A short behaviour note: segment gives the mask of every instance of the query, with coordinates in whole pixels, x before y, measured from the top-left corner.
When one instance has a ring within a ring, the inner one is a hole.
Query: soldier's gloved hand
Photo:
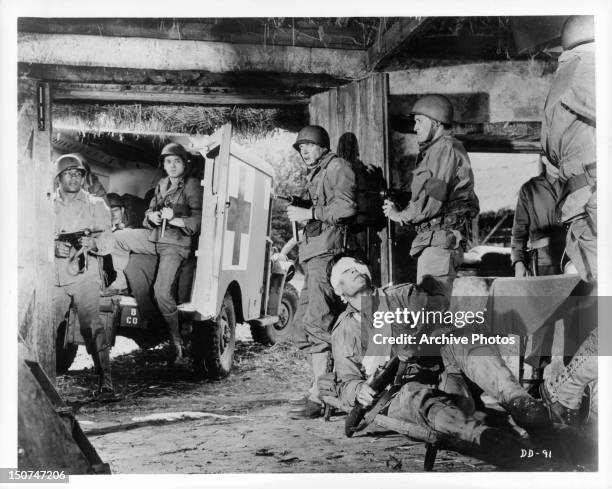
[[[299,222],[303,222],[312,219],[312,208],[305,209],[300,207],[289,205],[287,208],[287,213],[289,221]]]
[[[519,261],[515,263],[515,276],[516,278],[520,278],[529,276],[529,275],[528,271],[523,262]]]
[[[96,250],[96,241],[94,237],[92,236],[84,236],[79,239],[79,243],[83,248]]]
[[[148,213],[147,217],[150,222],[156,226],[160,226],[162,218],[161,217],[161,213],[158,211],[154,211]]]
[[[55,256],[59,258],[68,258],[70,255],[71,250],[72,246],[68,243],[63,241],[55,241]]]
[[[321,397],[325,396],[332,397],[339,397],[336,388],[336,374],[333,372],[328,372],[319,377],[317,381],[317,385],[319,390],[319,396]]]
[[[172,219],[173,219],[174,215],[173,209],[169,207],[164,207],[161,212],[161,219],[165,219],[169,221]]]
[[[360,404],[365,407],[369,407],[373,404],[376,393],[367,383],[363,383],[359,389],[356,400]]]

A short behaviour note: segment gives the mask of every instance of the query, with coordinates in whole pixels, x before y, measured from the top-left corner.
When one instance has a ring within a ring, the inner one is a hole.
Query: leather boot
[[[169,345],[170,347],[168,355],[168,364],[173,365],[183,360],[181,341],[179,319],[179,313],[178,310],[170,314],[164,314],[163,316],[168,327],[169,341]]]
[[[98,383],[97,398],[101,401],[116,401],[120,399],[115,392],[111,378],[110,355],[110,348],[104,348],[96,353],[93,358],[97,357],[97,361],[99,368],[97,372],[99,381]]]

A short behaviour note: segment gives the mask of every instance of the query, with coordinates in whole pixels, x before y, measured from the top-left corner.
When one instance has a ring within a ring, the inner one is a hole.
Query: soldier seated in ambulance
[[[187,151],[180,144],[170,143],[163,148],[160,158],[167,176],[161,179],[156,188],[143,222],[145,229],[125,229],[114,232],[115,244],[112,254],[117,276],[116,281],[106,290],[105,295],[112,295],[127,292],[127,283],[124,271],[130,258],[130,253],[153,255],[158,258],[158,265],[153,288],[155,302],[167,326],[170,340],[170,351],[168,363],[173,364],[183,359],[179,326],[179,313],[173,287],[182,264],[191,256],[193,241],[200,231],[202,206],[202,189],[199,179],[189,175],[189,160]]]

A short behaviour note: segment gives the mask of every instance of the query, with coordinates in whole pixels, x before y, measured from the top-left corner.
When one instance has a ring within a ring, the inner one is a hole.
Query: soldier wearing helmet
[[[444,287],[446,296],[450,297],[457,266],[463,261],[463,248],[468,237],[471,219],[479,213],[479,203],[474,191],[474,178],[469,158],[463,145],[451,135],[450,129],[453,121],[453,107],[449,100],[441,95],[426,95],[417,100],[412,109],[415,120],[415,129],[419,147],[417,166],[412,175],[411,198],[407,207],[400,211],[390,199],[384,203],[383,211],[393,221],[414,226],[417,232],[410,251],[411,256],[417,259],[417,283],[421,283],[424,278],[434,280]]]
[[[179,314],[173,290],[173,285],[181,265],[191,254],[193,241],[200,231],[203,193],[199,179],[188,176],[189,155],[181,144],[171,143],[163,148],[160,155],[160,161],[167,175],[157,184],[143,223],[144,229],[123,229],[113,233],[116,242],[113,252],[113,261],[117,275],[115,282],[109,286],[104,295],[113,295],[125,291],[128,285],[124,272],[128,262],[130,253],[139,253],[156,255],[160,258],[153,288],[155,301],[168,327],[170,346],[168,361],[170,365],[183,360],[179,323]]]
[[[595,65],[594,25],[593,16],[570,16],[563,26],[561,38],[564,51],[559,58],[556,72],[545,103],[541,132],[541,143],[548,160],[559,169],[559,179],[562,188],[558,205],[562,221],[568,228],[566,242],[566,253],[583,280],[593,282],[597,277],[596,255],[597,251],[596,156]]]
[[[327,371],[330,356],[331,328],[334,318],[341,307],[334,295],[327,277],[327,266],[334,255],[350,247],[352,239],[348,232],[348,226],[356,214],[356,189],[355,174],[350,163],[330,152],[330,139],[326,130],[319,126],[311,125],[303,128],[298,134],[294,147],[300,154],[307,167],[307,193],[312,205],[306,209],[294,206],[288,206],[288,217],[292,221],[305,223],[304,233],[299,243],[299,258],[305,272],[305,279],[294,321],[294,337],[299,347],[310,354],[314,377],[312,386],[307,396],[290,401],[301,406],[289,412],[292,418],[313,418],[321,415],[322,406],[318,391],[317,379]]]
[[[72,303],[77,313],[81,332],[88,352],[92,357],[99,378],[98,393],[102,398],[115,397],[111,377],[109,353],[111,346],[99,317],[101,283],[98,256],[109,254],[112,248],[111,223],[109,210],[102,198],[90,194],[83,189],[87,171],[81,156],[77,154],[67,154],[59,157],[56,162],[56,175],[58,186],[54,196],[55,222],[56,235],[86,230],[96,230],[96,234],[80,237],[78,250],[71,243],[59,239],[55,239],[55,256],[56,278],[53,301],[55,325],[59,325],[64,319]],[[83,265],[78,264],[83,259]]]

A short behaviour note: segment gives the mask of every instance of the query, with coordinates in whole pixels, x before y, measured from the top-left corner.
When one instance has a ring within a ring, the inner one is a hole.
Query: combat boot
[[[175,365],[183,361],[182,346],[181,341],[179,321],[179,313],[178,310],[170,314],[164,314],[163,316],[168,327],[169,341],[169,349],[167,362],[169,366]]]
[[[96,399],[103,402],[117,401],[121,399],[116,395],[111,378],[110,357],[109,352],[109,348],[106,348],[96,353],[97,361],[98,387],[96,395]]]
[[[585,420],[581,409],[572,409],[565,406],[558,401],[553,401],[552,397],[548,391],[545,383],[540,384],[540,393],[542,398],[546,403],[551,420],[557,423],[577,427],[583,424]]]
[[[537,400],[526,394],[514,398],[504,405],[507,410],[516,424],[527,431],[530,434],[539,434],[549,432],[554,428],[547,408],[543,401]]]

